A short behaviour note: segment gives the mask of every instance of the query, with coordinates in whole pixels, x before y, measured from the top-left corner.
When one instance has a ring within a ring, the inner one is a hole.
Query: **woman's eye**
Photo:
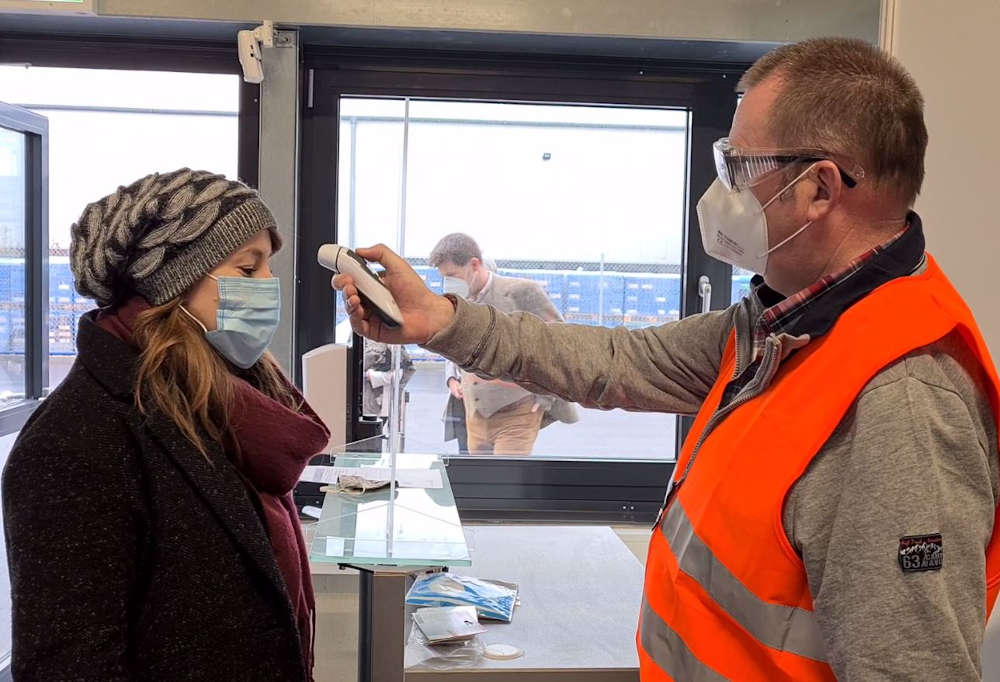
[[[239,268],[244,274],[244,275],[248,277],[252,277],[256,271],[255,268],[251,267],[241,267],[243,268]]]

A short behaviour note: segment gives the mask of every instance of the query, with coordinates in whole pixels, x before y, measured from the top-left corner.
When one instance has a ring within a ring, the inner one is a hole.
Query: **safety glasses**
[[[829,160],[837,164],[842,180],[847,187],[852,188],[864,177],[864,170],[856,164],[852,169],[850,174],[831,158],[829,153],[814,149],[758,150],[750,150],[733,147],[728,138],[723,138],[713,143],[713,151],[718,177],[725,187],[731,191],[736,191],[753,186],[769,173],[791,163]]]

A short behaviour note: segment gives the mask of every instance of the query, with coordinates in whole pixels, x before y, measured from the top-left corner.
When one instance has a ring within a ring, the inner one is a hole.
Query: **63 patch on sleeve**
[[[903,572],[915,572],[935,570],[941,570],[943,561],[943,543],[941,534],[929,534],[931,535],[909,536],[899,539],[898,561]]]

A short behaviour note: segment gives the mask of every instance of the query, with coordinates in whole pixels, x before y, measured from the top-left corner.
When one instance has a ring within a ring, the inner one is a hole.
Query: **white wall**
[[[946,3],[923,0],[898,0],[886,2],[890,22],[884,44],[913,74],[926,99],[926,119],[930,135],[925,186],[916,208],[924,219],[929,251],[934,254],[974,311],[995,359],[1000,357],[1000,308],[994,286],[1000,253],[1000,224],[996,209],[996,166],[1000,153],[1000,143],[996,136],[996,119],[1000,104],[1000,93],[996,79],[996,30],[1000,23],[1000,3],[995,0],[950,0]],[[984,678],[987,682],[1000,682],[1000,615],[992,619],[983,650]]]
[[[994,0],[951,0],[947,3],[922,0],[895,0],[889,48],[912,73],[924,95],[930,138],[925,186],[916,207],[924,219],[929,248],[971,306],[988,341],[995,360],[1000,357],[1000,313],[995,286],[1000,248],[1000,222],[996,208],[997,162],[1000,155],[1000,142],[996,135],[997,112],[1000,108],[1000,90],[997,86],[996,28],[1000,25],[1000,4]]]

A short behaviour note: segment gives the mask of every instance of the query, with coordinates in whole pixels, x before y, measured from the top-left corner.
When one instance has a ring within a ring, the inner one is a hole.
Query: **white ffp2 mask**
[[[457,277],[445,276],[443,279],[443,289],[444,293],[450,293],[463,298],[468,298],[469,294],[469,285],[464,279]]]
[[[770,248],[765,210],[770,204],[811,170],[810,166],[777,192],[777,193],[762,206],[749,187],[730,192],[717,178],[697,203],[697,211],[704,249],[712,257],[740,268],[762,275],[766,273],[768,255],[790,241],[813,223],[808,222],[788,237]]]

